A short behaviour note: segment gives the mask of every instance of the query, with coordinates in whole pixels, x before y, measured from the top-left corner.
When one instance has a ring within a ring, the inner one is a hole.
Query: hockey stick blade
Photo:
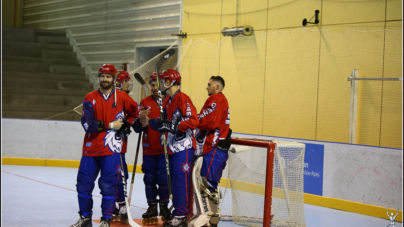
[[[133,221],[130,210],[129,206],[130,206],[128,202],[128,198],[126,197],[125,196],[126,204],[128,204],[127,208],[127,212],[128,216],[129,225],[133,227],[142,227],[142,226]]]
[[[159,60],[156,64],[157,71],[159,71],[160,66],[170,57],[175,54],[175,50],[173,49],[169,49],[171,50],[166,51],[164,54]]]
[[[143,86],[145,83],[144,79],[143,79],[139,73],[135,73],[134,76],[137,81]]]
[[[147,96],[149,92],[149,88],[145,81],[139,73],[135,73],[134,76],[135,78],[141,85],[143,87],[146,94],[146,96]]]

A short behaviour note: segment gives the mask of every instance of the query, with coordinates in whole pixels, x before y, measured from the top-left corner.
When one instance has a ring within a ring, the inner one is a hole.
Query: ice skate
[[[111,219],[106,218],[102,217],[101,218],[99,227],[110,227],[110,221]]]
[[[173,217],[172,219],[168,221],[163,224],[166,227],[188,227],[187,219],[186,217],[180,218]]]
[[[152,225],[157,224],[158,218],[157,219],[158,214],[157,207],[157,203],[152,203],[154,204],[149,204],[149,208],[147,209],[146,213],[142,214],[143,221],[142,219],[143,226],[144,225]]]
[[[165,222],[169,221],[172,217],[172,215],[169,209],[168,208],[168,204],[159,204],[159,216],[161,216],[161,220],[164,222]]]
[[[80,212],[79,213],[80,217],[78,221],[74,224],[69,227],[92,227],[92,214],[90,214],[86,216],[82,216]]]

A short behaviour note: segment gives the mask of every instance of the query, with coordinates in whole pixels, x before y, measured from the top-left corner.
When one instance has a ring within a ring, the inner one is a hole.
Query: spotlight
[[[222,32],[223,36],[230,36],[234,37],[239,35],[250,36],[252,33],[253,27],[248,25],[244,25],[246,26],[237,27],[227,28],[228,27],[223,28]]]

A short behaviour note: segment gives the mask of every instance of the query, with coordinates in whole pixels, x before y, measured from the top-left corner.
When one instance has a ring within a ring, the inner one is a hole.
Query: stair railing
[[[78,60],[80,60],[81,64],[82,65],[80,66],[85,68],[85,74],[89,76],[89,82],[93,84],[94,91],[95,90],[99,88],[99,84],[97,79],[95,75],[93,75],[92,71],[85,58],[81,52],[80,48],[78,47],[77,43],[72,34],[70,29],[66,29],[66,34],[69,39],[71,47],[72,45],[73,47],[73,51],[76,52]]]

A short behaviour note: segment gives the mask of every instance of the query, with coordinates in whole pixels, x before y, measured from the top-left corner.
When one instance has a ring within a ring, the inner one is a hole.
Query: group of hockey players
[[[208,226],[216,227],[219,221],[221,195],[219,183],[227,161],[231,138],[229,105],[226,98],[222,93],[225,83],[221,76],[212,76],[208,82],[207,91],[209,96],[199,114],[189,97],[180,90],[181,74],[172,68],[150,75],[148,83],[151,87],[151,95],[144,98],[139,105],[128,94],[133,85],[127,71],[118,71],[112,64],[104,64],[99,70],[98,76],[100,88],[86,95],[83,102],[81,122],[85,132],[82,156],[77,177],[77,187],[80,219],[71,227],[85,227],[92,226],[93,191],[96,179],[100,171],[98,183],[102,197],[102,215],[99,226],[106,227],[112,222],[119,221],[129,225],[127,206],[126,183],[128,173],[125,155],[127,148],[127,139],[132,129],[138,133],[142,133],[143,160],[142,169],[148,208],[142,216],[144,225],[156,224],[158,215],[162,218],[165,227]],[[190,202],[193,196],[197,209],[196,215],[190,217]],[[171,198],[173,212],[168,206]],[[192,187],[194,192],[191,197]]]

